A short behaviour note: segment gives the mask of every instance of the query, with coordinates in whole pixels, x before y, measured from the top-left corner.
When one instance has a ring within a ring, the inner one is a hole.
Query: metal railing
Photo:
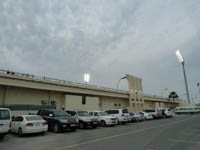
[[[88,84],[87,85],[83,83],[75,82],[64,80],[57,79],[48,77],[43,76],[45,77],[37,76],[32,74],[26,73],[21,73],[13,71],[7,70],[0,70],[0,73],[4,73],[5,74],[17,76],[30,78],[42,80],[47,81],[55,82],[65,84],[69,86],[81,86],[85,88],[93,88],[101,90],[105,90],[109,91],[107,90],[114,92],[124,93],[128,93],[128,91],[124,90],[119,90],[112,88],[101,87],[99,86]]]

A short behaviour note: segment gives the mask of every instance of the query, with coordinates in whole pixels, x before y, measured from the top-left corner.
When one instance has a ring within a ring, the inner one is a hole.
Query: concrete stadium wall
[[[41,105],[41,101],[43,100],[47,100],[50,104],[51,101],[56,101],[56,107],[57,109],[61,109],[64,104],[65,96],[65,94],[60,92],[56,92],[41,90],[31,89],[27,88],[11,87],[12,86],[8,87],[7,95],[5,101],[5,105],[16,104],[36,105]],[[5,91],[3,87],[4,86],[0,86],[0,105],[3,105],[4,99]]]
[[[84,104],[82,104],[82,96],[68,95],[66,95],[65,111],[66,110],[73,110],[77,109],[82,110],[88,110],[86,111],[93,110],[101,110],[99,103],[99,98],[97,97],[92,97],[86,96],[86,103]]]
[[[111,109],[119,108],[118,106],[115,106],[115,104],[121,104],[120,108],[121,108],[128,109],[129,104],[129,100],[127,99],[117,98],[119,99],[108,97],[102,97],[101,103],[102,107],[101,105],[102,109],[101,107],[102,110]]]

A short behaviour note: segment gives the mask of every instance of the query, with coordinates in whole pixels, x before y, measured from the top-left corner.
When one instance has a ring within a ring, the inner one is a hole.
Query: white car
[[[105,110],[105,112],[106,112],[111,116],[113,116],[117,118],[118,124],[130,122],[131,120],[130,114],[129,114],[127,109],[111,109],[109,110]]]
[[[22,134],[35,133],[45,133],[48,129],[48,123],[41,117],[37,115],[20,115],[22,116],[17,116],[14,118],[13,119],[12,123],[11,132],[17,133],[20,136],[24,135]]]
[[[152,115],[145,112],[140,112],[138,113],[143,114],[146,120],[150,120],[154,118],[153,117]]]
[[[100,111],[92,111],[88,113],[91,114],[89,115],[96,117],[98,119],[99,123],[99,125],[103,126],[103,127],[111,125],[115,125],[118,124],[117,118],[112,116],[109,116],[106,112]]]
[[[158,110],[162,111],[164,117],[165,116],[167,118],[173,117],[174,115],[174,113],[167,108],[158,108]]]
[[[9,109],[5,108],[0,108],[0,139],[2,139],[5,135],[9,133],[10,128],[11,124],[11,114]]]

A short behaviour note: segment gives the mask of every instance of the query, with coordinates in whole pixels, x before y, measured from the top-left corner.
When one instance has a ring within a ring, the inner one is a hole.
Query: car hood
[[[102,118],[108,119],[112,119],[117,117],[109,116],[102,116]]]
[[[91,116],[80,116],[78,117],[80,120],[87,121],[97,121],[97,119]]]
[[[60,117],[55,117],[53,118],[62,122],[66,122],[71,123],[76,122],[76,118],[69,116],[64,116]]]

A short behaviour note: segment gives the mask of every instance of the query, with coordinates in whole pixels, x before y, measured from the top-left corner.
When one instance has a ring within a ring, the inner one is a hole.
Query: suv
[[[75,131],[77,129],[78,125],[78,119],[77,119],[73,117],[72,117],[65,112],[66,111],[51,109],[45,109],[43,110],[39,110],[37,114],[38,115],[40,115],[45,120],[48,122],[48,129],[52,130],[57,133],[62,131],[66,129],[71,129],[69,130]]]
[[[167,118],[170,118],[174,116],[173,112],[172,112],[167,108],[158,108],[158,110],[162,111],[163,116]]]
[[[131,122],[139,121],[143,121],[144,119],[139,113],[135,112],[131,112],[130,114],[131,118]]]
[[[5,108],[0,108],[0,139],[1,139],[7,134],[8,134],[11,127],[11,114],[9,109]]]
[[[118,124],[130,122],[128,121],[131,121],[131,118],[129,114],[127,109],[111,109],[109,110],[105,110],[105,112],[106,112],[111,116],[113,116],[117,118]]]
[[[90,115],[96,117],[98,120],[100,125],[104,127],[110,125],[115,125],[119,122],[117,122],[117,118],[112,116],[109,116],[106,112],[100,111],[93,111],[89,112]]]
[[[89,115],[90,114],[86,111],[83,111],[80,110],[76,111],[65,111],[72,116],[78,117],[77,118],[79,121],[79,128],[82,129],[88,127],[90,127],[97,128],[98,124],[98,119]]]
[[[148,110],[144,110],[144,112],[149,113],[147,114],[152,115],[153,118],[155,119],[159,118],[159,119],[163,117],[162,111],[157,109],[150,109]]]

